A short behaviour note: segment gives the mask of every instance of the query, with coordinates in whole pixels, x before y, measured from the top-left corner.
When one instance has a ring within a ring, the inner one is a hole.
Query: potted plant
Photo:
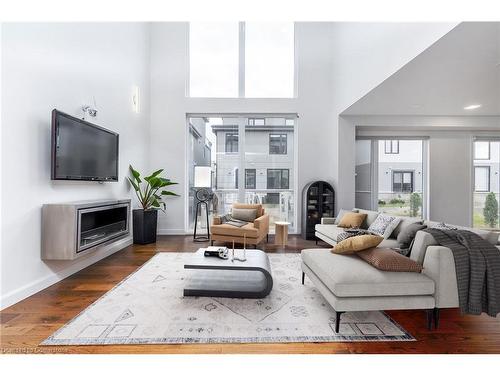
[[[159,169],[148,176],[141,179],[140,173],[130,166],[132,177],[127,177],[135,191],[142,208],[133,210],[133,241],[137,244],[147,244],[156,242],[158,208],[165,212],[166,205],[163,199],[167,196],[180,196],[177,194],[165,189],[168,186],[178,184],[168,179],[160,176],[164,169]]]

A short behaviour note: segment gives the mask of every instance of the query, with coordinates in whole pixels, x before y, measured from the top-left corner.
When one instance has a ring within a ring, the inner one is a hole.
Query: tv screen
[[[119,138],[118,134],[101,127],[69,115],[54,109],[52,113],[52,180],[59,180],[114,181],[118,181],[118,156]]]

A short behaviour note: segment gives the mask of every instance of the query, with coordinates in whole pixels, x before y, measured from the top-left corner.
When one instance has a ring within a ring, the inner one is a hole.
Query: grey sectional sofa
[[[302,251],[302,282],[306,274],[337,313],[335,330],[339,333],[341,313],[355,311],[408,309],[425,309],[427,313],[429,330],[432,326],[432,321],[437,328],[440,308],[459,307],[454,259],[450,249],[439,245],[428,232],[418,231],[411,250],[410,258],[422,264],[424,268],[422,273],[380,271],[367,263],[356,255],[341,255],[331,253],[330,248],[307,249]],[[333,223],[333,219],[329,217],[316,226],[316,236],[332,245],[336,244],[336,236],[342,230]],[[402,227],[415,220],[415,218],[404,218],[392,236],[381,243],[379,247],[397,247],[396,237]],[[494,245],[498,245],[498,233],[468,228],[459,228],[474,231]],[[377,216],[377,212],[371,211],[366,226]],[[425,222],[429,226],[434,226],[436,222]]]

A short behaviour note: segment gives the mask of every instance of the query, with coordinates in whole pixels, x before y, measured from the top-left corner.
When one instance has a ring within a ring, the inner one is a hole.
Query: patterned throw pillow
[[[361,235],[368,234],[372,234],[366,230],[362,229],[346,229],[345,231],[338,234],[337,237],[336,241],[337,243],[342,241],[348,238]]]
[[[415,272],[420,273],[423,269],[422,265],[407,257],[389,248],[373,248],[355,253],[361,258],[376,268],[383,271],[402,272]]]
[[[432,228],[444,230],[458,230],[458,228],[454,226],[446,224],[447,223],[441,222],[432,227]]]
[[[389,238],[393,231],[397,227],[401,220],[399,217],[380,214],[373,223],[369,226],[368,231],[381,236],[385,239]]]

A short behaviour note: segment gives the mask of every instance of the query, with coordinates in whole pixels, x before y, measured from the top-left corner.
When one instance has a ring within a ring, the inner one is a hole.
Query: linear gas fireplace
[[[130,200],[118,200],[114,201],[103,201],[81,202],[61,204],[48,204],[43,206],[42,213],[42,259],[74,259],[95,249],[100,245],[110,243],[124,237],[129,234],[130,206]]]

